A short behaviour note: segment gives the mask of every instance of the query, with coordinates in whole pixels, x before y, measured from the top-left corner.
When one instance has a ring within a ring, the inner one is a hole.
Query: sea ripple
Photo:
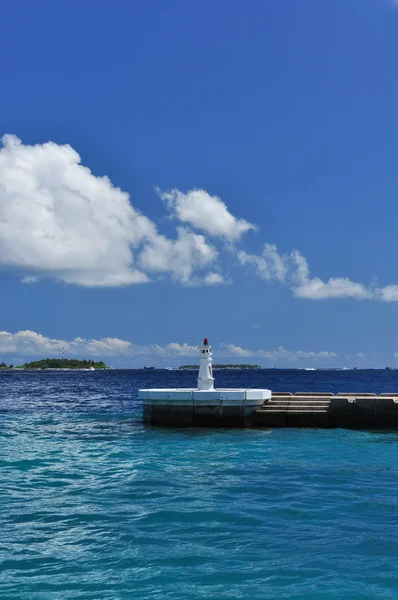
[[[143,426],[137,392],[140,386],[165,384],[162,373],[116,372],[99,373],[0,373],[1,400],[0,405],[0,597],[5,600],[132,599],[241,599],[348,600],[393,599],[397,598],[398,498],[397,433],[301,429],[247,430],[164,429]],[[318,378],[319,390],[335,383],[327,376],[324,382]],[[235,372],[229,376],[237,386],[240,378]],[[384,380],[369,387],[391,385]],[[189,375],[180,374],[182,387]]]

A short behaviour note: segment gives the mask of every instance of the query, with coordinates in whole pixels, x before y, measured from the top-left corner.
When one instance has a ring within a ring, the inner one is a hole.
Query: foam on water
[[[5,600],[84,599],[214,599],[219,598],[268,599],[395,599],[398,591],[398,524],[397,433],[332,430],[178,430],[143,427],[136,391],[141,387],[191,386],[195,373],[161,372],[111,372],[101,373],[0,373],[0,469],[0,597]],[[396,391],[393,373],[254,373],[218,372],[217,380],[221,386],[268,387],[289,391]]]

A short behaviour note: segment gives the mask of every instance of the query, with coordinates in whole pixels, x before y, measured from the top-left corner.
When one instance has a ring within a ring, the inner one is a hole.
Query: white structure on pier
[[[195,347],[201,352],[198,380],[198,390],[208,390],[214,391],[214,378],[212,372],[212,356],[211,347],[208,343],[207,338],[204,338],[203,345]]]
[[[214,379],[212,371],[212,351],[206,337],[203,344],[197,347],[200,354],[200,363],[197,388],[177,388],[145,389],[139,390],[139,397],[143,402],[144,421],[155,424],[175,425],[244,426],[250,424],[254,412],[262,406],[264,402],[271,399],[271,391],[267,389],[214,388]]]

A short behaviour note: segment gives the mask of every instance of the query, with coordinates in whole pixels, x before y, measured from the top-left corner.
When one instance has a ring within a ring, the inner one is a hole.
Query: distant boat
[[[153,366],[144,366],[144,369],[147,370],[153,370],[156,368]]]
[[[91,366],[89,369],[91,371],[95,371],[95,368]]]

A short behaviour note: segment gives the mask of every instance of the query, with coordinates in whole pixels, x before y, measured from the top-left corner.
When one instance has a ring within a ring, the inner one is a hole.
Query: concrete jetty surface
[[[256,410],[253,417],[252,426],[257,427],[320,427],[331,428],[335,427],[346,428],[398,428],[398,393],[386,393],[378,395],[371,393],[340,393],[336,395],[331,393],[301,392],[295,394],[279,392],[273,392],[270,400],[264,403],[260,409]]]

